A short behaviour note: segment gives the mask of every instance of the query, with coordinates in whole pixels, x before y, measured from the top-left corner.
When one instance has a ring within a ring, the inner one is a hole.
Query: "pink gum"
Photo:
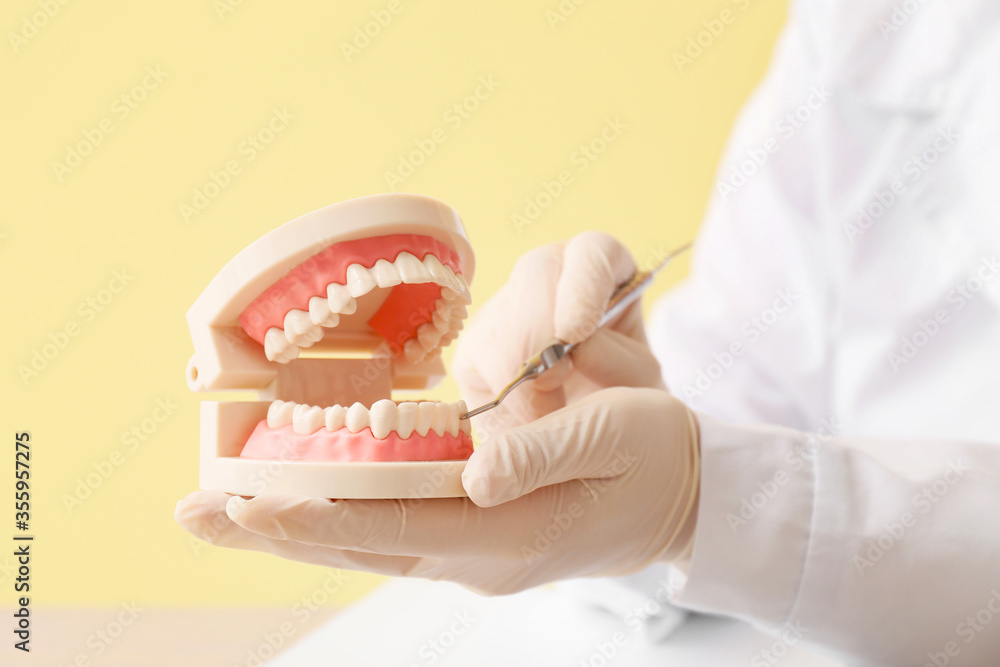
[[[430,430],[425,437],[415,433],[404,440],[392,431],[385,439],[376,439],[368,427],[357,433],[352,433],[345,428],[335,431],[320,430],[310,435],[295,434],[292,425],[272,430],[263,419],[257,426],[239,457],[256,459],[360,462],[419,461],[467,460],[474,450],[471,436],[460,432],[457,437],[449,434],[440,436]]]

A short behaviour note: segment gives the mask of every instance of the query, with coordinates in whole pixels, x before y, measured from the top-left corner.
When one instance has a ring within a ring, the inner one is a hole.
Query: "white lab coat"
[[[795,2],[769,72],[737,122],[695,250],[691,278],[657,305],[649,328],[668,386],[701,415],[703,467],[698,523],[689,573],[675,572],[675,602],[685,608],[741,618],[777,636],[862,664],[919,665],[1000,665],[1000,4],[994,0],[803,0]],[[747,177],[732,175],[742,164]]]

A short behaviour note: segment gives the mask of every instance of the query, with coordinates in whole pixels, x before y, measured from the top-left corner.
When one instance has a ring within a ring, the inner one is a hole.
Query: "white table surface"
[[[512,596],[485,598],[448,583],[401,579],[391,581],[336,616],[267,663],[267,667],[303,667],[337,665],[364,667],[404,667],[432,665],[439,667],[507,667],[511,665],[566,665],[571,667],[728,665],[780,665],[784,667],[830,667],[839,664],[796,647],[778,646],[781,657],[771,662],[760,652],[774,646],[776,640],[737,620],[691,615],[678,630],[660,642],[654,642],[638,624],[625,624],[622,618],[584,604],[560,591],[542,587]]]

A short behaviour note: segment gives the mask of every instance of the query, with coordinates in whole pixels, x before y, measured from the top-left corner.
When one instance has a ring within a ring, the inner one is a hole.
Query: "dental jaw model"
[[[287,493],[329,498],[462,497],[461,472],[473,448],[469,422],[457,418],[467,410],[463,402],[393,401],[393,390],[428,390],[445,375],[440,351],[456,338],[466,316],[475,258],[456,211],[439,201],[417,195],[389,194],[350,200],[301,216],[263,236],[234,257],[210,283],[186,315],[196,351],[187,368],[187,384],[193,391],[246,392],[258,400],[201,402],[200,487],[244,495]]]

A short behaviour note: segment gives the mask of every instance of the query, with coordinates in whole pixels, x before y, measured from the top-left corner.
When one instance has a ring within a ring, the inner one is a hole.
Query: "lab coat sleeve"
[[[829,359],[836,275],[829,228],[822,219],[819,198],[823,166],[815,163],[825,139],[825,117],[834,101],[824,73],[828,67],[806,25],[794,15],[778,42],[772,66],[737,120],[721,163],[707,213],[693,250],[691,276],[656,305],[650,321],[650,343],[659,359],[668,388],[695,410],[736,423],[755,422],[778,423],[806,430],[816,430],[827,416],[821,410],[827,396]]]
[[[813,645],[861,664],[923,665],[998,664],[1000,645],[1000,446],[987,442],[858,440],[834,437],[840,429],[830,406],[842,290],[845,244],[841,224],[830,224],[832,191],[852,182],[872,162],[872,151],[892,149],[886,143],[854,134],[858,112],[890,122],[900,106],[921,100],[922,75],[932,81],[939,60],[901,65],[900,48],[934,27],[919,17],[891,40],[881,37],[876,21],[894,10],[890,1],[795,2],[768,73],[739,118],[721,164],[716,187],[694,253],[691,278],[658,305],[651,320],[651,339],[670,389],[699,413],[702,448],[702,477],[696,533],[688,570],[675,570],[673,599],[684,608],[742,618],[775,635],[781,641],[763,648],[751,665],[774,665],[781,659],[781,643]]]
[[[877,441],[824,438],[780,427],[733,426],[702,415],[702,488],[693,553],[687,575],[677,572],[672,587],[676,604],[689,609],[741,618],[776,636],[781,642],[763,648],[756,665],[769,665],[783,652],[780,643],[811,645],[860,664],[901,665],[987,665],[1000,660],[1000,496],[1000,447],[990,443]]]

